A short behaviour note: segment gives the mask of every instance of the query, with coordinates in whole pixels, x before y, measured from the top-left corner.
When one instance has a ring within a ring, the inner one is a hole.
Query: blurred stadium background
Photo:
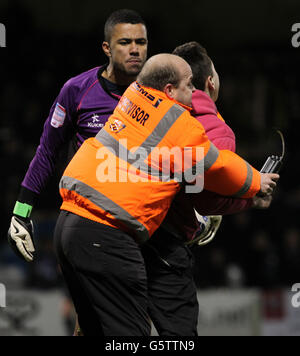
[[[299,213],[300,200],[299,165],[300,73],[300,49],[292,46],[292,25],[300,22],[300,3],[296,0],[279,1],[257,0],[242,2],[237,0],[206,2],[188,0],[156,3],[152,1],[111,1],[107,3],[91,0],[36,1],[32,0],[0,0],[0,22],[6,26],[7,48],[0,48],[0,155],[1,197],[0,282],[7,287],[7,308],[0,308],[0,335],[69,335],[73,322],[73,312],[58,271],[52,248],[52,236],[60,202],[57,186],[64,163],[63,155],[54,177],[35,209],[33,216],[36,226],[36,261],[32,264],[24,264],[12,254],[6,243],[6,233],[20,184],[37,147],[45,119],[52,104],[65,80],[106,61],[101,50],[104,20],[114,10],[125,6],[139,11],[147,22],[149,33],[149,56],[161,52],[170,52],[178,45],[194,39],[206,47],[220,76],[221,86],[218,108],[237,135],[237,152],[259,169],[269,154],[280,152],[280,142],[272,128],[280,128],[286,137],[287,156],[273,205],[268,211],[253,211],[224,218],[216,239],[209,245],[195,250],[195,278],[199,291],[200,314],[199,319],[199,335],[300,335],[300,311],[291,304],[292,286],[300,280],[300,236]]]

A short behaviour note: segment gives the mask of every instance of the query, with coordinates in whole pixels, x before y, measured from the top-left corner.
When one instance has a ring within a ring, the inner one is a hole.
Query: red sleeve
[[[253,202],[252,199],[241,199],[224,197],[210,191],[204,190],[201,195],[195,194],[190,194],[188,198],[192,200],[192,204],[199,214],[204,215],[228,215],[233,214],[247,210],[253,206]]]
[[[199,196],[195,195],[191,197],[194,206],[200,215],[227,215],[236,213],[247,210],[253,206],[252,199],[242,199],[225,197],[209,191],[204,190]],[[220,151],[226,149],[235,152],[236,147],[235,140],[235,135],[231,128],[221,119],[216,116],[209,115],[207,116],[199,116],[195,118],[204,126],[208,137]]]

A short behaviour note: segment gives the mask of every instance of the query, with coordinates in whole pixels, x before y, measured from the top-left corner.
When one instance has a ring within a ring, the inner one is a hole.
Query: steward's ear
[[[175,93],[174,91],[175,87],[171,84],[170,83],[168,84],[164,87],[163,91],[169,99],[174,99],[174,95]]]

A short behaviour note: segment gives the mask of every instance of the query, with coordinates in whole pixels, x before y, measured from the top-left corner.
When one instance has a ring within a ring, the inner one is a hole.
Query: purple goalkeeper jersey
[[[121,96],[112,93],[106,85],[107,81],[100,76],[106,66],[102,67],[97,67],[72,78],[66,82],[52,106],[48,117],[45,123],[39,146],[22,183],[22,186],[38,194],[43,190],[49,178],[53,173],[60,150],[66,142],[70,141],[75,133],[77,140],[78,148],[87,138],[94,137],[105,124],[108,118],[113,112]]]

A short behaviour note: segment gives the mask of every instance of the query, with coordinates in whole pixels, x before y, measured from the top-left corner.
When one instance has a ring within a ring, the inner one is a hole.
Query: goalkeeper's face
[[[148,44],[146,27],[142,24],[126,24],[121,23],[116,25],[113,29],[109,46],[109,57],[114,69],[129,77],[136,77],[140,72],[147,58],[147,46]]]

